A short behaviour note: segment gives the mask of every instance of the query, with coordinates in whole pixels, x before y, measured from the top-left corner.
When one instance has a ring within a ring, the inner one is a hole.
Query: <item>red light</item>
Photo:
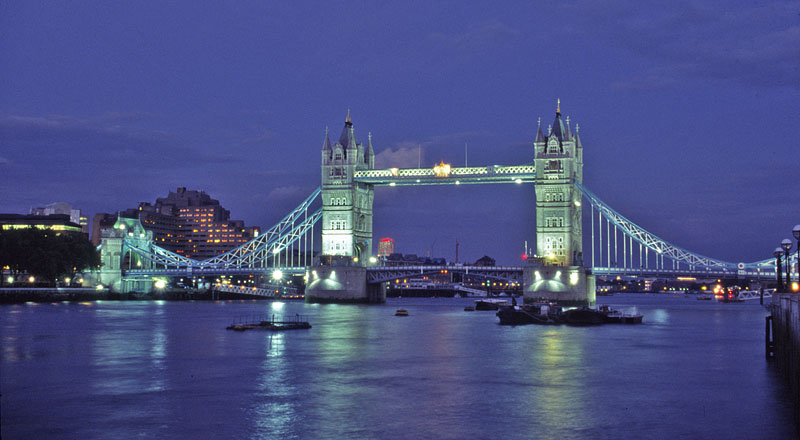
[[[527,260],[528,258],[527,254],[522,254],[521,259],[523,260]]]

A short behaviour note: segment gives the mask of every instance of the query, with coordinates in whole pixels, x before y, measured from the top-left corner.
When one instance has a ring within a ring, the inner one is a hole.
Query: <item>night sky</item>
[[[442,160],[463,167],[467,143],[469,165],[532,163],[537,118],[550,125],[559,97],[563,114],[579,125],[585,153],[584,184],[624,216],[674,244],[705,255],[735,262],[765,259],[800,220],[800,123],[800,5],[796,2],[719,1],[715,2],[584,1],[518,2],[371,2],[232,2],[160,1],[72,2],[24,0],[0,2],[0,213],[27,213],[30,208],[64,200],[88,214],[119,211],[162,196],[180,186],[207,191],[247,225],[271,226],[320,184],[320,151],[327,125],[337,139],[349,107],[358,139],[373,133],[377,167],[416,167],[421,147],[423,167]],[[520,185],[376,189],[374,237],[393,236],[397,251],[454,258],[457,239],[462,260],[472,261],[486,254],[505,264],[517,264],[524,240],[534,241],[534,188]]]

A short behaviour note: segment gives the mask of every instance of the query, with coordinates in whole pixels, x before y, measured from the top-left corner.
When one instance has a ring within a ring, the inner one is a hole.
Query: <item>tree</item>
[[[84,234],[72,232],[61,232],[31,228],[17,229],[0,231],[0,267],[8,267],[14,275],[24,272],[54,283],[58,277],[70,276],[77,272],[100,266],[100,255]],[[0,284],[5,280],[0,280]]]

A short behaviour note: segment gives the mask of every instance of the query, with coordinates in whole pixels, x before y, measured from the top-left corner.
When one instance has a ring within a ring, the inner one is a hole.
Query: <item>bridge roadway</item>
[[[371,184],[375,186],[414,186],[475,184],[498,183],[533,183],[535,179],[535,165],[525,165],[503,166],[495,165],[476,167],[452,167],[448,164],[440,164],[433,168],[405,169],[392,168],[388,169],[355,171],[354,181]]]
[[[477,275],[487,278],[507,281],[522,282],[523,266],[473,266],[451,265],[416,265],[414,266],[383,266],[367,268],[367,283],[378,283],[422,275],[431,275],[445,273],[455,273]],[[774,279],[777,275],[772,271],[740,270],[687,270],[636,268],[594,267],[592,271],[595,276],[615,276],[669,278],[685,277],[708,278],[736,277],[741,278]],[[130,279],[141,279],[157,276],[182,277],[192,277],[226,275],[248,275],[271,276],[278,269],[285,275],[304,275],[308,268],[304,266],[286,266],[284,267],[229,268],[212,267],[176,269],[130,269],[123,272],[124,277]]]

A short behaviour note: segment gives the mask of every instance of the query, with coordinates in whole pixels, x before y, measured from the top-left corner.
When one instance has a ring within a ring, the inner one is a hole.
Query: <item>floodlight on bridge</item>
[[[283,272],[280,270],[278,269],[272,272],[272,279],[275,280],[279,280],[283,278]]]

